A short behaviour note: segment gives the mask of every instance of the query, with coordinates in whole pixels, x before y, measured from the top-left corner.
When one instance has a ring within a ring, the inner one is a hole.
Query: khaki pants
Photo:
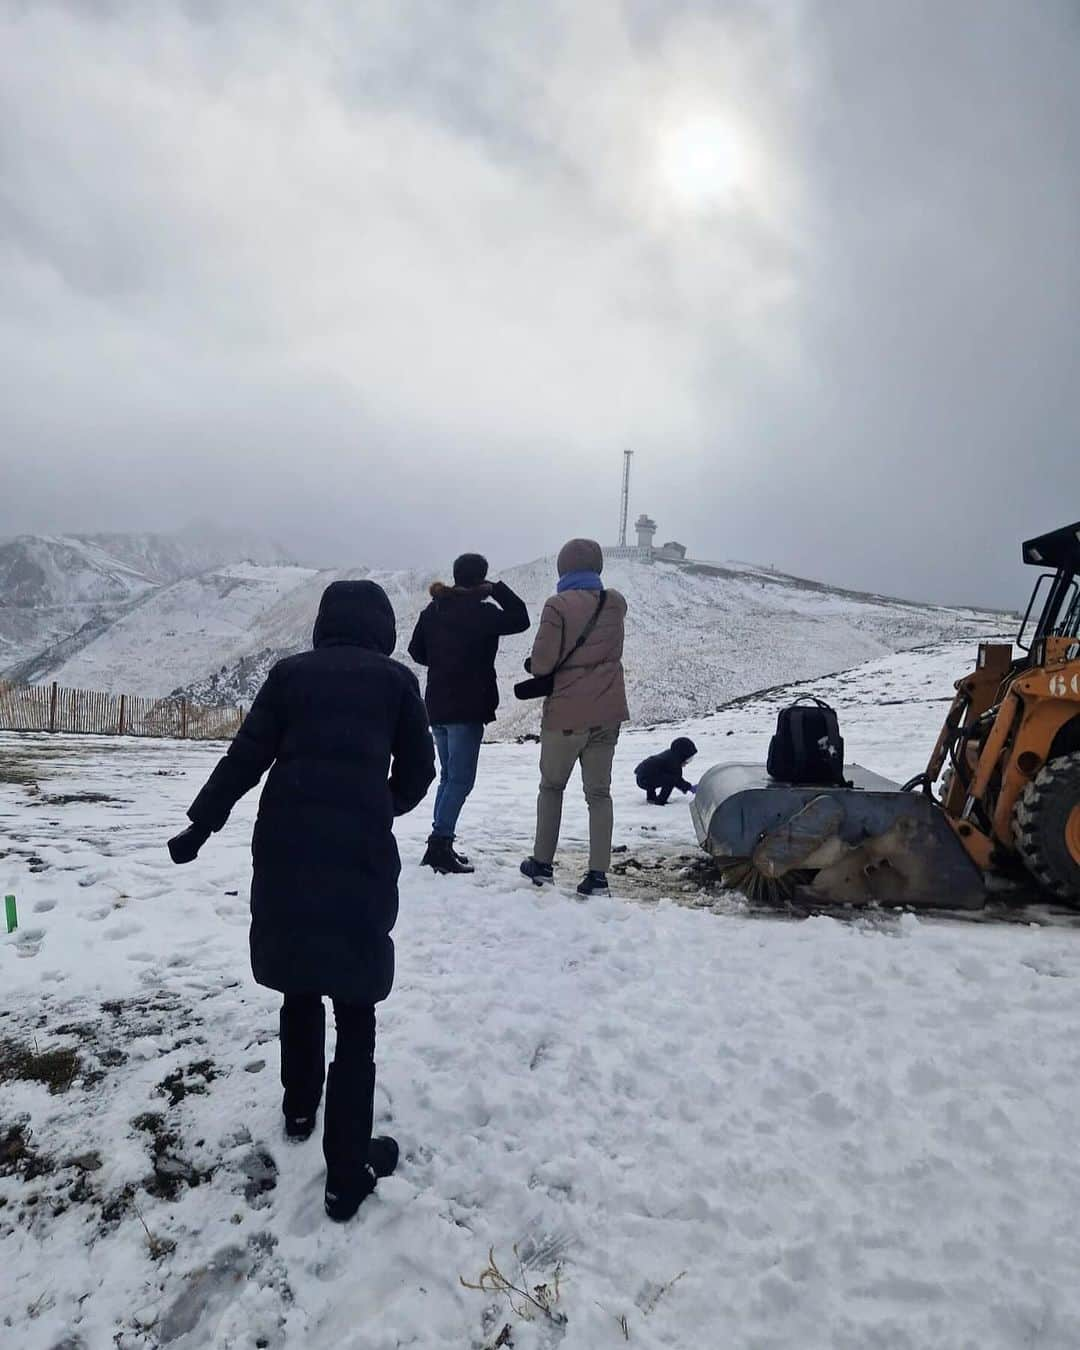
[[[543,731],[541,738],[540,770],[541,781],[538,799],[536,840],[533,855],[538,862],[553,863],[559,837],[564,790],[576,765],[580,759],[584,793],[588,807],[590,843],[589,869],[606,872],[610,864],[613,823],[613,811],[610,790],[612,765],[620,730],[618,726],[581,732]]]

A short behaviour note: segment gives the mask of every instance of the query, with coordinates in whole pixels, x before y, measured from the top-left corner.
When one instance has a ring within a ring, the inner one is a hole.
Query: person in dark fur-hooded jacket
[[[422,863],[443,874],[473,871],[466,858],[453,849],[459,815],[474,785],[485,725],[494,721],[499,701],[495,664],[500,637],[526,631],[531,624],[525,604],[504,582],[487,581],[488,563],[479,553],[458,556],[453,566],[454,586],[437,582],[430,588],[431,602],[420,614],[408,650],[414,662],[427,668],[426,704],[440,760],[441,776],[435,801],[433,824]]]
[[[389,1137],[373,1140],[375,1005],[390,993],[394,971],[393,929],[398,911],[399,859],[392,821],[421,803],[434,777],[434,751],[418,683],[410,671],[390,658],[396,641],[394,612],[384,591],[371,581],[337,581],[325,589],[314,629],[313,650],[281,660],[272,668],[232,744],[187,812],[192,826],[168,842],[175,863],[192,862],[211,833],[223,828],[235,803],[269,771],[254,830],[250,948],[254,976],[259,983],[284,994],[280,1023],[283,1106],[286,1135],[303,1140],[313,1132],[325,1075],[324,994],[333,1000],[338,1035],[327,1084],[323,1142],[327,1166],[326,1210],[333,1219],[347,1219],[397,1160],[397,1145]]]

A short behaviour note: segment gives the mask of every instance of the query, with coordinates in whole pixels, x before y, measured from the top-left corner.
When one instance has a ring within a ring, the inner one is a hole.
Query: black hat
[[[684,763],[697,754],[697,748],[693,741],[686,737],[679,737],[674,740],[670,748],[679,758]]]
[[[467,553],[458,557],[453,564],[453,575],[455,584],[460,587],[471,588],[479,586],[486,580],[488,571],[488,562],[483,556],[476,553]]]

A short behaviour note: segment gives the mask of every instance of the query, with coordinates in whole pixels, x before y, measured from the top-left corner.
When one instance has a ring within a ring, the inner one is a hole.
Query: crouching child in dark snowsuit
[[[646,792],[646,799],[649,804],[666,805],[674,788],[686,793],[694,791],[694,786],[685,779],[683,771],[685,766],[697,753],[696,745],[688,738],[682,737],[675,739],[668,750],[647,758],[638,765],[635,771],[637,785]]]
[[[338,581],[327,587],[320,605],[311,650],[275,664],[235,739],[188,811],[192,825],[168,843],[174,862],[191,862],[212,832],[222,829],[234,804],[270,770],[254,829],[250,945],[254,979],[284,995],[280,1019],[281,1072],[286,1135],[305,1140],[313,1131],[326,1075],[324,995],[332,998],[338,1036],[326,1086],[323,1144],[327,1168],[325,1206],[331,1219],[347,1220],[397,1162],[398,1146],[390,1137],[373,1139],[375,1005],[389,995],[394,975],[393,927],[397,918],[399,859],[391,824],[420,803],[434,778],[434,751],[419,687],[411,672],[389,658],[396,641],[394,612],[382,588],[369,581]]]

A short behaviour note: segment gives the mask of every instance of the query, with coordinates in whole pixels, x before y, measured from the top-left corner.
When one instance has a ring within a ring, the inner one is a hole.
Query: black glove
[[[212,831],[203,826],[193,824],[168,841],[168,849],[173,862],[177,864],[186,864],[195,860],[202,846],[210,836]]]

